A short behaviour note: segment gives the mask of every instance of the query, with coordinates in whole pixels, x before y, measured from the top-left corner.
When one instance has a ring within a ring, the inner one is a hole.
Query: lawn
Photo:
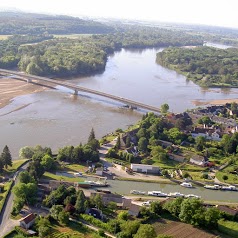
[[[160,219],[160,220],[151,225],[153,225],[155,229],[157,234],[161,234],[173,236],[171,237],[176,238],[186,238],[190,237],[195,238],[213,238],[217,237],[217,236],[203,230],[196,228],[195,229],[192,225],[184,223],[177,221],[166,219]]]
[[[12,181],[5,183],[3,192],[1,193],[0,194],[0,213],[1,211],[3,206],[6,198],[7,196],[12,183]]]
[[[100,238],[100,236],[95,232],[90,230],[86,227],[82,225],[72,222],[70,222],[66,227],[58,225],[54,225],[53,224],[51,233],[45,238]]]
[[[227,172],[220,171],[219,170],[216,174],[217,179],[222,182],[236,184],[238,183],[238,176]],[[223,180],[223,176],[225,175],[229,178],[227,180]]]
[[[16,172],[17,169],[28,160],[26,159],[22,159],[20,160],[13,160],[12,162],[12,166],[9,166],[8,169],[6,169],[4,170],[8,173],[12,173]]]
[[[57,175],[53,173],[47,172],[45,172],[42,178],[44,179],[55,180],[62,181],[77,182],[81,182],[85,180],[85,178],[83,177],[73,177],[73,178],[61,175]]]
[[[236,222],[223,220],[219,220],[218,225],[218,230],[226,234],[230,237],[238,238],[238,223]]]
[[[0,35],[0,40],[5,40],[10,36],[12,35]]]
[[[68,164],[70,165],[65,165],[65,169],[69,171],[76,172],[85,172],[88,168],[88,167],[84,165],[74,164]]]

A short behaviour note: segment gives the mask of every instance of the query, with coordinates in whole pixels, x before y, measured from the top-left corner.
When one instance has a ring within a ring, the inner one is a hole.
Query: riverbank
[[[226,103],[230,103],[234,102],[238,103],[238,98],[234,99],[219,99],[207,101],[203,102],[205,101],[195,100],[192,101],[192,102],[195,106],[199,106],[214,105],[225,105]]]
[[[15,97],[24,95],[29,94],[35,93],[43,91],[47,89],[47,86],[45,86],[34,84],[29,84],[24,81],[18,80],[11,78],[0,78],[0,109],[4,107],[10,103]]]

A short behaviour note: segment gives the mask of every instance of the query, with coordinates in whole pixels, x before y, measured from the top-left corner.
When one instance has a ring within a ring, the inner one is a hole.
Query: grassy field
[[[228,221],[223,220],[219,220],[218,225],[218,227],[219,231],[220,231],[226,234],[230,237],[238,238],[238,222]]]
[[[77,172],[85,172],[87,170],[87,166],[76,164],[71,164],[69,165],[65,165],[65,169],[68,171]]]
[[[17,170],[21,165],[27,161],[27,159],[23,159],[21,160],[14,160],[13,159],[11,168],[9,165],[8,169],[4,169],[5,171],[5,172],[9,173],[13,173],[17,171]]]
[[[12,181],[5,183],[3,192],[1,193],[0,194],[0,213],[1,211],[3,206],[6,198],[7,196],[12,183]]]
[[[42,178],[45,179],[63,181],[76,182],[81,182],[85,180],[85,178],[83,177],[73,177],[73,178],[61,175],[57,175],[49,172],[45,172]]]
[[[51,233],[46,237],[44,238],[100,238],[100,237],[97,233],[90,230],[84,226],[77,224],[73,222],[71,222],[66,226],[68,227],[65,227],[57,225],[54,225],[53,224]]]
[[[238,182],[238,176],[233,174],[221,171],[218,171],[216,174],[217,179],[222,182],[229,183],[233,183],[237,184]],[[227,180],[223,180],[223,176],[226,175],[228,176],[228,179]]]
[[[196,228],[195,229],[192,225],[180,222],[167,219],[160,219],[160,220],[154,223],[153,225],[158,235],[160,234],[169,235],[173,237],[174,238],[213,238],[217,237],[217,236],[200,229]]]

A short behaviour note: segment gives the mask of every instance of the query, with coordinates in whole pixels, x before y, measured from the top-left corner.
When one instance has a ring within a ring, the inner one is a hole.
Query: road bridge
[[[102,92],[92,89],[87,88],[77,85],[64,81],[57,80],[39,76],[31,75],[20,72],[2,69],[0,69],[0,74],[5,75],[10,75],[15,77],[16,78],[22,79],[28,82],[29,83],[33,83],[34,80],[40,81],[41,83],[46,82],[54,85],[58,85],[66,87],[70,89],[74,90],[74,94],[77,95],[79,91],[88,93],[108,98],[122,103],[127,105],[128,107],[133,109],[138,108],[140,108],[145,109],[150,111],[159,112],[160,114],[160,109],[156,107],[142,103],[125,98]]]

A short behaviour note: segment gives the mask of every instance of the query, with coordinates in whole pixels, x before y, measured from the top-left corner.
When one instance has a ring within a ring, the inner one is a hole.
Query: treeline
[[[122,48],[135,48],[158,47],[190,45],[198,45],[203,43],[200,39],[178,31],[171,31],[162,29],[145,27],[134,27],[134,29],[128,28],[124,29],[124,32],[118,32],[113,34],[103,35],[96,35],[79,39],[73,39],[63,38],[50,40],[31,45],[23,45],[27,43],[38,40],[39,41],[51,37],[50,35],[42,35],[42,39],[38,36],[35,36],[31,39],[29,35],[25,36],[15,36],[7,40],[0,42],[0,68],[13,68],[18,67],[20,70],[30,74],[39,75],[52,75],[60,77],[64,76],[81,75],[96,73],[104,70],[106,63],[108,54],[113,52]],[[11,39],[20,39],[14,41]]]
[[[58,16],[39,14],[31,13],[9,12],[0,12],[0,34],[4,35],[23,34],[42,34],[46,33],[51,34],[100,34],[112,32],[114,31],[114,28],[91,20],[83,20],[79,18],[67,16]]]
[[[192,49],[182,48],[169,48],[157,54],[157,62],[162,65],[169,68],[173,69],[187,76],[187,78],[191,80],[197,84],[201,86],[216,87],[238,87],[238,49],[233,48],[225,49],[218,49],[211,47],[197,47]]]

